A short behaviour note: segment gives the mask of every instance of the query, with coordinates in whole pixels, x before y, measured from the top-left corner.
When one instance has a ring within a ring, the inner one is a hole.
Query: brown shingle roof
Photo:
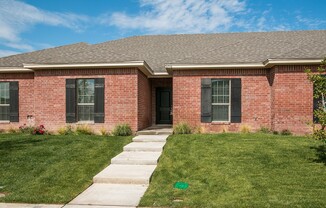
[[[82,43],[55,48],[7,57],[0,59],[0,66],[17,66],[23,63],[34,63],[43,64],[59,63],[63,64],[68,63],[104,63],[130,61],[146,61],[153,70],[157,72],[165,71],[164,65],[173,63],[184,64],[208,64],[231,63],[260,63],[269,58],[323,58],[326,54],[326,30],[319,31],[298,31],[276,32],[225,33],[213,34],[194,34],[172,35],[159,35],[137,36],[102,43],[93,45],[89,45]]]

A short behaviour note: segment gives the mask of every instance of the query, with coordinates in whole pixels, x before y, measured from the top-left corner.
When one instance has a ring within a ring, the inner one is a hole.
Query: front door
[[[156,123],[159,124],[172,124],[172,117],[171,113],[172,101],[172,92],[171,88],[157,88],[156,93]]]

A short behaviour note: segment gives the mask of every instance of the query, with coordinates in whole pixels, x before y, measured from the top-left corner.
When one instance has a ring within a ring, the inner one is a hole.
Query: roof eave
[[[274,67],[272,66],[281,65],[313,65],[320,64],[322,60],[323,59],[317,58],[319,59],[311,58],[309,59],[268,59],[264,61],[261,63],[242,63],[220,64],[168,64],[164,66],[169,74],[172,74],[173,70],[189,70],[208,69],[268,69]]]
[[[35,72],[33,70],[20,67],[0,67],[0,73],[3,73],[1,74],[6,73],[31,73]]]
[[[130,61],[132,62],[127,62],[107,63],[86,63],[66,64],[27,64],[29,63],[23,64],[24,68],[29,69],[36,70],[51,69],[55,70],[56,69],[69,69],[73,68],[84,69],[92,69],[97,68],[95,69],[104,68],[135,68],[133,67],[140,69],[146,76],[150,76],[155,75],[153,71],[145,61]]]

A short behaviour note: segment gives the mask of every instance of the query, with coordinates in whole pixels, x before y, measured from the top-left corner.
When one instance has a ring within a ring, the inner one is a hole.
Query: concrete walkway
[[[150,181],[151,176],[155,169],[159,158],[163,150],[166,140],[169,135],[140,135],[133,138],[133,142],[124,147],[124,151],[112,159],[110,165],[93,178],[93,183],[91,186],[65,206],[65,208],[84,208],[88,207],[95,208],[99,207],[103,208],[116,207],[122,208],[123,207],[137,207],[141,198],[147,189]]]

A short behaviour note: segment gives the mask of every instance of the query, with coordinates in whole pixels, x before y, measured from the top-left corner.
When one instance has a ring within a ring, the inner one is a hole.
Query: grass
[[[326,207],[326,179],[326,149],[321,142],[302,137],[284,135],[258,134],[228,134],[206,135],[174,135],[169,138],[158,166],[153,176],[151,184],[141,201],[141,206],[152,207],[294,207]],[[189,183],[189,188],[185,190],[174,189],[173,185],[178,181]]]
[[[0,198],[0,202],[48,203],[64,203],[68,202],[89,186],[92,182],[92,177],[107,166],[110,161],[110,159],[122,151],[123,146],[131,141],[131,137],[107,137],[91,135],[85,135],[45,136],[37,136],[17,134],[0,134],[0,192],[7,194],[4,198]]]

